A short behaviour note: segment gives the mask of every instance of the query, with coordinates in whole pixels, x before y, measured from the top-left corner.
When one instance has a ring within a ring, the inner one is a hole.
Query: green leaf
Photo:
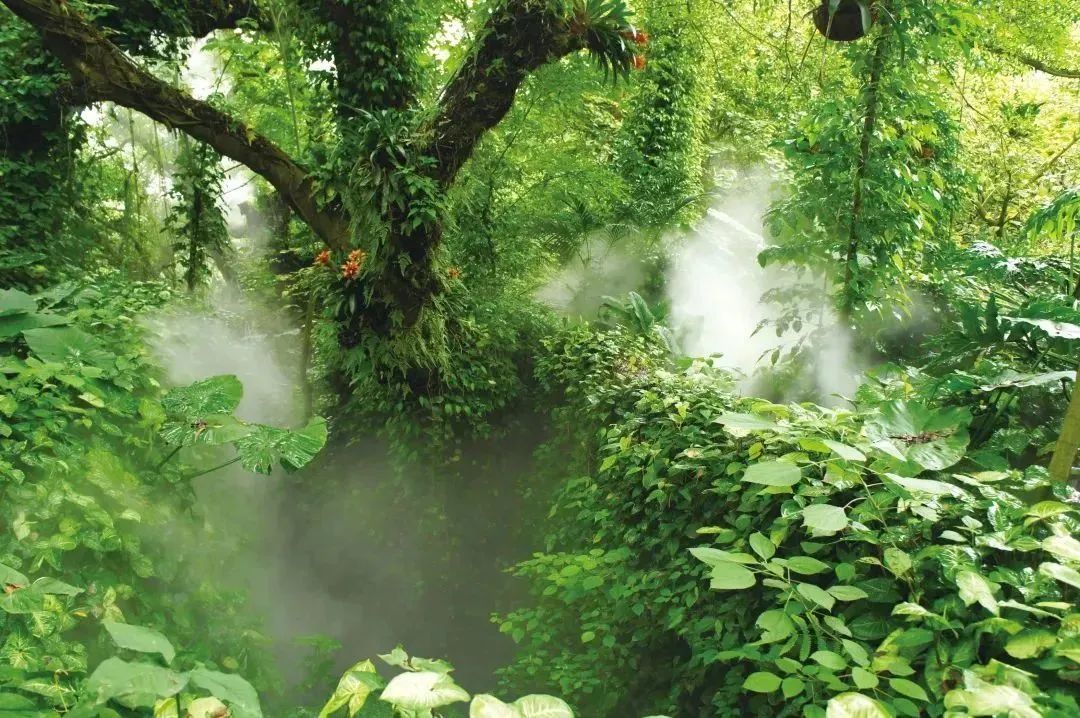
[[[303,429],[296,431],[290,431],[262,425],[253,425],[253,431],[235,442],[242,465],[249,470],[269,475],[275,462],[279,462],[285,470],[291,471],[304,467],[321,451],[327,440],[327,429],[325,419],[315,418]]]
[[[1057,643],[1057,636],[1053,633],[1043,629],[1026,629],[1009,638],[1005,646],[1006,652],[1011,656],[1018,659],[1025,659],[1037,657]]]
[[[725,429],[734,430],[735,434],[740,436],[750,431],[759,431],[763,430],[778,431],[780,427],[771,420],[760,416],[742,413],[722,413],[714,422],[723,425]]]
[[[82,330],[70,327],[30,329],[23,331],[23,336],[33,353],[44,361],[76,366],[85,364],[101,368],[108,368],[114,361],[113,355],[102,348],[98,341]]]
[[[998,616],[999,608],[993,594],[994,585],[978,573],[968,570],[963,570],[958,572],[955,580],[958,587],[960,597],[967,606],[977,602],[993,614]]]
[[[0,316],[0,339],[6,339],[20,334],[31,329],[45,328],[70,324],[70,318],[60,315],[48,313],[33,313],[31,314],[19,314],[7,316]]]
[[[29,584],[29,580],[27,576],[16,570],[4,564],[0,564],[0,588],[7,586],[12,586],[23,587]]]
[[[1058,535],[1052,535],[1042,541],[1042,548],[1047,551],[1067,560],[1080,562],[1080,542],[1070,536]]]
[[[522,718],[520,711],[491,695],[485,694],[474,695],[470,705],[469,718]]]
[[[31,313],[36,311],[37,307],[36,301],[28,294],[19,290],[13,289],[0,289],[0,317],[4,317],[14,315]]]
[[[775,461],[768,461],[755,464],[747,468],[742,480],[751,483],[768,486],[781,487],[789,487],[798,483],[801,479],[801,473],[799,468],[790,463]]]
[[[1080,589],[1080,572],[1069,567],[1059,564],[1046,562],[1039,565],[1039,570],[1042,574]]]
[[[262,713],[257,692],[244,678],[235,674],[228,674],[203,668],[197,668],[189,673],[192,685],[206,691],[229,705],[231,718],[262,718]]]
[[[531,694],[518,699],[511,705],[521,713],[522,718],[575,718],[567,702],[553,696],[540,694]]]
[[[448,674],[431,671],[404,672],[392,678],[382,692],[380,699],[393,705],[398,708],[413,711],[428,710],[458,702],[465,702],[469,700],[469,694],[454,683]]]
[[[798,593],[813,603],[819,605],[827,610],[831,610],[835,604],[835,598],[824,590],[815,585],[803,583],[799,583],[797,586]]]
[[[803,521],[805,526],[811,529],[816,533],[828,534],[837,532],[847,527],[849,520],[843,508],[826,504],[813,504],[803,509]]]
[[[783,610],[769,610],[762,613],[754,624],[764,631],[760,642],[764,644],[784,640],[795,632],[794,624],[788,615]]]
[[[902,695],[919,700],[928,702],[929,698],[923,688],[917,684],[907,679],[901,678],[889,678],[889,686],[896,692]]]
[[[866,460],[866,456],[860,451],[854,447],[840,442],[828,439],[823,439],[822,443],[843,459],[850,461],[862,462]]]
[[[779,689],[782,683],[781,678],[771,672],[759,671],[750,674],[745,680],[742,689],[759,693],[770,693]]]
[[[767,560],[775,554],[776,548],[772,541],[758,531],[749,536],[749,542],[751,547],[762,559]]]
[[[130,663],[114,657],[101,662],[86,682],[86,691],[96,702],[103,703],[113,700],[128,708],[151,708],[158,699],[176,695],[188,684],[188,676],[159,666],[147,663]]]
[[[171,663],[175,655],[175,649],[166,637],[155,630],[139,626],[107,620],[103,620],[102,624],[118,647],[143,653],[159,653],[167,664]]]
[[[968,410],[956,407],[931,409],[918,402],[899,400],[882,405],[879,415],[869,420],[864,426],[864,433],[876,446],[889,455],[900,457],[903,461],[915,464],[923,469],[940,471],[952,466],[963,457],[969,440],[967,427],[972,419]]]
[[[842,671],[848,665],[846,660],[840,655],[831,651],[820,650],[811,654],[810,658],[824,667],[837,672]]]
[[[793,676],[789,676],[784,678],[781,685],[782,693],[785,699],[790,699],[801,694],[805,689],[805,682],[800,678]]]
[[[853,601],[868,598],[868,594],[858,587],[846,585],[836,585],[827,589],[829,594],[838,600],[843,601]]]
[[[861,667],[855,667],[852,671],[852,679],[856,686],[861,689],[871,689],[876,688],[879,684],[879,679],[875,674]]]
[[[756,559],[749,554],[740,552],[730,552],[723,550],[710,547],[694,547],[688,550],[697,559],[711,566],[721,563],[730,563],[753,564],[759,563]]]
[[[965,690],[953,690],[946,694],[944,702],[946,707],[952,710],[963,708],[972,716],[1009,716],[1009,718],[1041,718],[1042,712],[1038,710],[1032,697],[1011,686],[990,684],[980,680],[971,671],[965,671]]]
[[[253,425],[242,422],[230,414],[212,414],[193,421],[186,419],[165,422],[160,431],[161,436],[169,445],[190,446],[197,443],[215,446],[235,442],[251,433],[254,429]]]
[[[334,692],[320,712],[318,718],[327,718],[342,707],[348,706],[348,715],[352,718],[365,704],[372,691],[379,689],[383,686],[383,681],[378,675],[373,663],[368,659],[355,664],[342,675]]]
[[[893,547],[885,548],[883,555],[884,564],[895,576],[900,577],[911,571],[913,565],[912,560],[908,554],[902,550]]]
[[[828,702],[826,710],[826,718],[892,718],[892,716],[882,704],[867,696],[857,693],[844,693],[831,698]]]
[[[806,575],[812,575],[824,572],[830,570],[830,565],[812,557],[806,556],[797,556],[786,560],[787,566],[790,570],[796,573]]]
[[[743,566],[733,563],[719,563],[712,568],[710,586],[713,590],[736,590],[749,588],[755,585],[756,581],[754,574]]]
[[[189,422],[203,420],[208,416],[222,414],[232,414],[238,406],[243,395],[243,386],[235,375],[219,375],[195,382],[185,387],[178,387],[169,391],[162,400],[162,406],[169,418]]]

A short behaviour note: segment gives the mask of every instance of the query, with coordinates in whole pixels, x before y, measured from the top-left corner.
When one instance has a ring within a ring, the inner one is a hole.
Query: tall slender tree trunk
[[[1077,387],[1080,382],[1080,367],[1078,367],[1076,380],[1073,385],[1072,395],[1062,424],[1062,428],[1053,453],[1049,467],[1049,471],[1052,482],[1067,482],[1071,477],[1074,463],[1077,453],[1080,448],[1080,391]]]
[[[860,245],[860,234],[864,200],[864,185],[868,170],[873,135],[876,130],[880,102],[879,87],[884,68],[888,39],[887,29],[883,29],[876,38],[868,81],[864,89],[864,103],[865,111],[860,141],[858,161],[855,174],[844,276],[842,314],[848,320],[853,313],[856,297],[855,285],[858,269],[858,253]]]

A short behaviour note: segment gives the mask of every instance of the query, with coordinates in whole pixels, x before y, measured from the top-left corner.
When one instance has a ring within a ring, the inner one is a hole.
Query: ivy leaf
[[[801,694],[805,688],[805,682],[799,678],[794,676],[790,676],[783,679],[781,686],[782,692],[785,699],[790,699]]]
[[[755,622],[756,626],[762,629],[763,633],[759,643],[766,644],[784,640],[795,632],[794,624],[788,615],[783,610],[769,610],[762,613]]]
[[[170,664],[175,656],[175,649],[166,637],[157,631],[145,627],[117,622],[110,620],[104,620],[102,624],[118,647],[142,653],[156,653],[161,655],[166,664]]]
[[[847,527],[849,520],[843,508],[826,504],[813,504],[803,509],[803,521],[805,526],[811,529],[816,533],[828,534],[835,533]]]
[[[780,688],[781,684],[781,678],[770,672],[761,671],[750,674],[745,680],[742,687],[746,690],[759,693],[769,693],[774,692]]]
[[[999,608],[996,600],[993,595],[993,590],[995,585],[976,572],[968,570],[958,572],[955,580],[958,587],[960,597],[967,606],[977,602],[994,615],[999,615]]]
[[[836,653],[831,651],[820,650],[811,654],[810,658],[824,667],[836,672],[841,671],[848,666],[847,662],[843,657]]]
[[[711,573],[710,589],[719,590],[734,590],[750,588],[756,584],[756,579],[752,572],[740,565],[733,563],[725,562],[714,566]]]
[[[852,671],[852,679],[856,686],[861,689],[872,689],[877,687],[879,683],[878,677],[873,673],[864,668],[856,667]]]
[[[754,464],[747,468],[742,480],[751,483],[768,486],[779,487],[789,487],[798,483],[801,479],[801,472],[797,466],[789,463],[777,461],[768,461]]]
[[[309,463],[325,445],[327,438],[327,429],[325,419],[315,418],[303,429],[293,431],[262,425],[252,425],[252,431],[239,439],[235,443],[242,465],[249,470],[268,475],[276,461],[287,471],[292,471],[301,468]]]
[[[86,691],[96,702],[101,703],[113,700],[128,708],[151,708],[158,699],[176,695],[188,684],[188,676],[157,665],[146,663],[131,663],[112,657],[102,662],[89,677],[86,684]]]

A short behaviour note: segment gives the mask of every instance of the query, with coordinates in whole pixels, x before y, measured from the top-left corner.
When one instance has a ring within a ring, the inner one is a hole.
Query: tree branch
[[[497,8],[486,22],[478,45],[454,75],[442,93],[438,114],[432,126],[433,138],[425,152],[437,162],[436,178],[443,187],[448,186],[472,153],[483,134],[499,123],[511,108],[517,91],[529,73],[540,67],[586,47],[585,28],[574,27],[555,16],[545,4],[531,0],[509,0]]]
[[[1011,59],[1039,72],[1057,77],[1072,79],[1080,79],[1080,69],[1065,68],[1047,63],[1037,58],[1021,52],[1007,50],[992,44],[988,49],[992,52],[1006,58]]]
[[[0,0],[17,15],[40,31],[47,48],[61,60],[72,76],[73,83],[88,101],[109,101],[139,111],[153,119],[209,144],[222,154],[242,163],[265,178],[326,243],[337,249],[348,248],[349,224],[344,212],[321,207],[315,196],[314,182],[310,173],[270,141],[230,116],[160,80],[139,67],[96,28],[91,25],[64,0]]]

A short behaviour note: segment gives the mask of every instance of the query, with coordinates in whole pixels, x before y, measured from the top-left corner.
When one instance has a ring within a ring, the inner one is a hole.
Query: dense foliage
[[[1080,6],[1077,1],[827,0],[812,2],[625,0],[134,0],[113,5],[73,0],[0,0],[0,715],[15,718],[338,718],[571,718],[1080,716],[1080,496],[1077,492],[1080,184]],[[299,625],[339,634],[303,637],[308,656],[289,646]]]

